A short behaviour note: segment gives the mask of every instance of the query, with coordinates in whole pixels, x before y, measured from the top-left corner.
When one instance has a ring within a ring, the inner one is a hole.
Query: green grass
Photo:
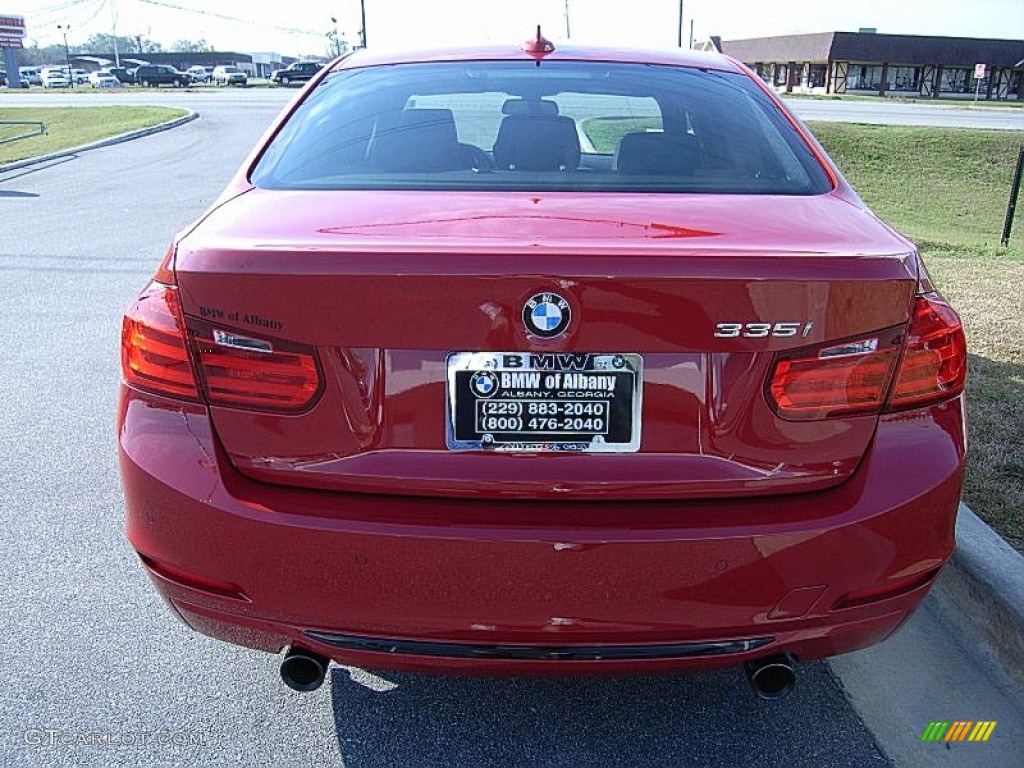
[[[810,127],[860,195],[883,218],[922,247],[940,249],[950,255],[1024,258],[1024,225],[1017,225],[1009,250],[998,245],[1019,146],[1024,145],[1024,132],[878,126],[832,123],[810,123]]]
[[[604,154],[613,154],[620,140],[625,134],[663,128],[661,118],[651,117],[598,117],[584,120],[581,125],[583,131],[592,143],[596,152]]]
[[[969,449],[963,500],[1019,550],[1024,551],[1024,250],[1024,194],[1020,200],[1009,247],[998,245],[1018,150],[1024,143],[1024,132],[1008,132],[813,123],[809,126],[871,209],[918,244],[935,284],[963,317],[970,355],[967,394]]]
[[[1024,392],[1024,261],[1005,259],[968,259],[958,255],[949,257],[940,249],[929,249],[925,254],[932,277],[941,291],[960,313],[964,321],[969,350],[968,407],[968,463],[964,492],[964,501],[1019,550],[1024,549]]]
[[[0,122],[13,120],[40,121],[45,122],[47,134],[0,145],[0,165],[78,146],[136,129],[153,126],[186,114],[185,110],[164,107],[102,106],[26,108],[0,106]],[[0,139],[26,132],[26,126],[8,126],[0,124]]]

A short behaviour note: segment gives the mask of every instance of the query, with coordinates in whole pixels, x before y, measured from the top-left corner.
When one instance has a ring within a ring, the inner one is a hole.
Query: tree
[[[181,52],[189,52],[193,53],[213,51],[213,47],[206,42],[205,39],[193,40],[181,39],[174,42],[171,48],[172,51]]]
[[[90,36],[86,42],[78,47],[82,53],[90,53],[113,52],[115,47],[115,41],[118,52],[123,53],[136,51],[137,43],[135,37],[108,34],[106,33],[98,33]]]
[[[21,66],[34,66],[63,63],[65,59],[65,50],[62,43],[43,47],[39,47],[37,42],[33,41],[18,53],[17,58]],[[0,57],[0,63],[2,63],[2,57]]]
[[[162,52],[163,48],[161,44],[155,41],[149,39],[142,35],[135,35],[132,39],[134,52],[142,54],[147,53],[153,53]]]

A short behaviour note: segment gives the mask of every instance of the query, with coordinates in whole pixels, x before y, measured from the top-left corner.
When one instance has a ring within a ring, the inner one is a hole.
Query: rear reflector
[[[213,326],[205,322],[189,319],[189,328],[204,386],[204,391],[210,404],[274,411],[294,412],[308,408],[319,394],[322,381],[315,352],[312,347],[271,339],[253,337]]]
[[[184,339],[177,290],[172,287],[154,282],[140,295],[126,313],[123,320],[121,350],[123,379],[128,385],[161,395],[190,400],[198,400],[198,394]]]
[[[960,319],[954,310],[935,292],[916,297],[905,354],[888,404],[891,409],[913,407],[955,396],[963,391],[966,378],[967,361],[966,342]]]
[[[153,573],[163,578],[183,586],[221,596],[241,600],[249,601],[249,599],[236,584],[230,583],[202,576],[198,576],[155,560],[139,553],[140,558],[145,566]]]
[[[790,351],[776,359],[767,387],[768,398],[780,416],[787,419],[803,420],[871,413],[922,406],[958,395],[964,388],[967,358],[965,341],[961,322],[954,310],[935,292],[916,296],[908,328],[893,328],[865,337]]]
[[[910,577],[868,589],[847,593],[837,600],[832,608],[841,609],[865,605],[875,601],[894,598],[915,590],[931,582],[941,570],[941,566]]]

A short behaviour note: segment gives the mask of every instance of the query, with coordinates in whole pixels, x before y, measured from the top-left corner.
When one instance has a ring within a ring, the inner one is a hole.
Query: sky
[[[95,32],[148,37],[168,47],[177,40],[202,38],[218,50],[247,52],[273,51],[285,55],[326,55],[335,17],[340,37],[357,45],[360,25],[359,0],[302,0],[293,4],[273,0],[13,0],[0,0],[0,13],[25,16],[29,40],[43,46],[63,41],[58,25],[69,26],[69,43],[78,45]],[[847,2],[803,0],[684,0],[684,41],[688,40],[692,18],[695,39],[699,42],[714,34],[729,39],[874,27],[881,33],[1024,39],[1024,0],[851,0]],[[463,44],[521,42],[541,23],[545,36],[557,43],[566,41],[566,0],[365,0],[368,47],[380,49]],[[569,38],[576,44],[612,44],[633,47],[676,47],[678,36],[679,0],[569,0]]]

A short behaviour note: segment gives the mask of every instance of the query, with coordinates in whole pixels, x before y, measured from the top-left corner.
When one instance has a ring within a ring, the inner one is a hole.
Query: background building
[[[972,96],[978,90],[979,98],[1004,100],[1024,98],[1024,41],[1011,40],[878,34],[871,30],[856,32],[831,32],[713,42],[723,52],[749,65],[767,82],[787,92],[795,90],[835,93],[905,94],[937,98],[941,96]],[[977,64],[985,65],[983,78],[974,78]]]

